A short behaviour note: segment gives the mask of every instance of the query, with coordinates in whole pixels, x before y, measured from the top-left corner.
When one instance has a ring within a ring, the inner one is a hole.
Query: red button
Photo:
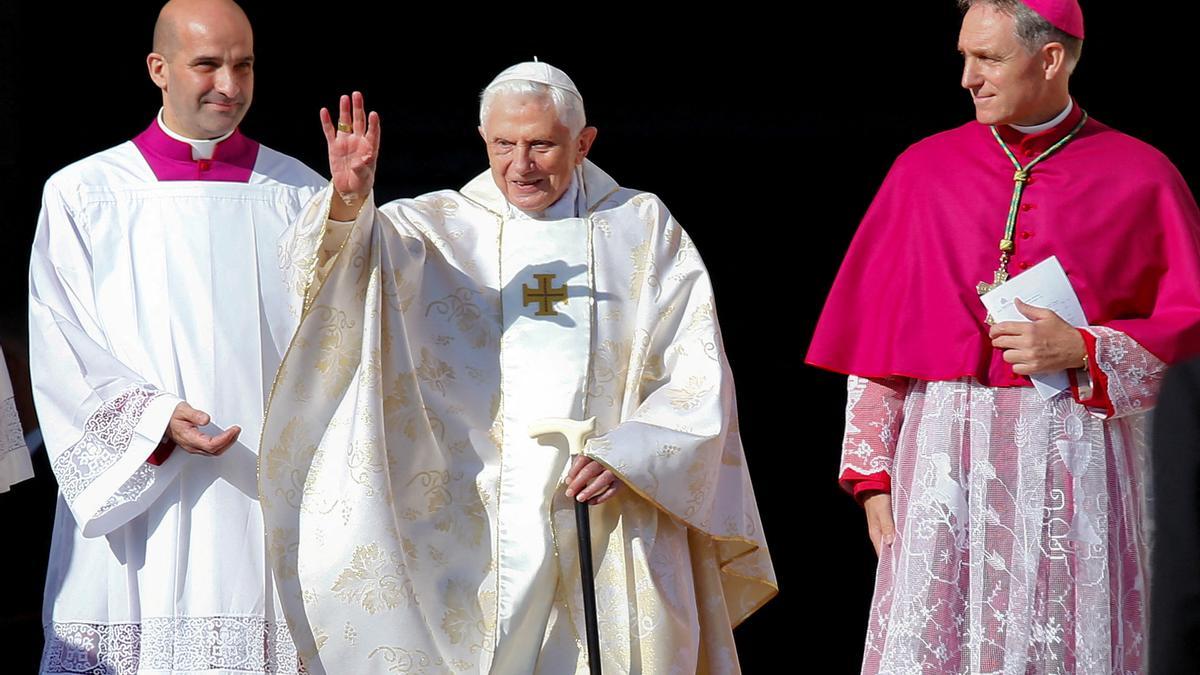
[[[1031,149],[1028,149],[1024,151],[1025,156],[1030,157],[1032,157],[1036,155],[1035,151]]]
[[[211,167],[211,161],[202,159],[198,161],[199,171],[208,171]]]
[[[1022,239],[1028,239],[1032,237],[1033,233],[1029,231],[1023,231],[1021,234]]]
[[[1022,205],[1022,210],[1026,212],[1030,211],[1036,208],[1036,204],[1027,203]]]
[[[1022,261],[1019,265],[1020,269],[1024,270],[1029,268],[1030,264],[1027,262]]]
[[[1031,177],[1027,179],[1026,184],[1027,186],[1030,185],[1034,184],[1035,180],[1035,178]]]

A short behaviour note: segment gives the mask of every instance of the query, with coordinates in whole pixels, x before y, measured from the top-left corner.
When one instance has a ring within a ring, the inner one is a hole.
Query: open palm
[[[323,131],[327,141],[330,168],[334,189],[348,202],[359,200],[366,197],[373,185],[380,140],[380,121],[377,113],[366,114],[362,94],[355,91],[351,96],[344,95],[340,97],[338,124],[334,125],[329,110],[323,107],[320,113]]]

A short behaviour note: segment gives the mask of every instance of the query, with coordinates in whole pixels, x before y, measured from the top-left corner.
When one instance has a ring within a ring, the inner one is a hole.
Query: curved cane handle
[[[531,438],[537,438],[544,435],[557,433],[563,435],[567,442],[570,454],[575,455],[581,453],[587,439],[595,432],[595,416],[582,421],[565,418],[544,418],[529,424],[528,432]]]

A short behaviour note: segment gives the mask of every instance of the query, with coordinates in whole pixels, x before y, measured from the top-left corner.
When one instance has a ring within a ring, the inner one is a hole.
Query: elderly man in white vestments
[[[32,380],[46,447],[60,490],[46,585],[42,673],[297,673],[301,668],[285,626],[265,556],[265,538],[255,482],[257,442],[269,385],[300,316],[302,269],[279,244],[280,235],[325,182],[306,166],[244,137],[237,128],[252,100],[254,58],[251,25],[236,3],[217,0],[173,0],[161,10],[147,62],[151,79],[162,90],[163,108],[140,136],[57,171],[47,182],[30,265],[30,339]]]
[[[301,240],[333,220],[356,221],[326,230],[301,326],[279,373],[264,427],[260,487],[271,554],[290,628],[309,671],[335,673],[448,672],[513,674],[587,672],[572,498],[590,501],[603,667],[610,673],[738,672],[732,628],[774,596],[776,584],[740,442],[732,381],[720,339],[708,275],[690,239],[655,195],[623,188],[585,157],[597,133],[585,124],[582,98],[565,73],[544,63],[524,63],[502,72],[483,93],[480,120],[491,168],[458,191],[447,190],[375,207],[370,196],[380,131],[377,115],[365,116],[360,94],[342,98],[338,128],[323,111],[334,185],[298,225]],[[573,461],[561,441],[530,439],[529,424],[544,417],[595,418],[596,433]]]

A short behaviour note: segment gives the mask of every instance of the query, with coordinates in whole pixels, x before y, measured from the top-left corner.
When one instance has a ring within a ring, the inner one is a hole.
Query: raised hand
[[[333,199],[330,216],[336,220],[351,220],[355,218],[363,202],[373,186],[380,141],[380,122],[378,114],[374,112],[366,114],[362,93],[353,91],[352,96],[340,96],[338,121],[335,127],[328,109],[322,107],[320,114],[323,131],[327,141],[330,168],[334,189],[338,192],[340,199]]]

